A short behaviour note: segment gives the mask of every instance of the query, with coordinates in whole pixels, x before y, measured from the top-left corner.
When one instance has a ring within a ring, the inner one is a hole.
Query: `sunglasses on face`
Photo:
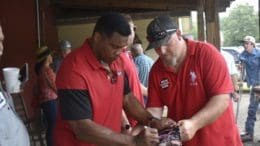
[[[111,84],[113,84],[117,83],[117,76],[118,76],[116,71],[106,71],[107,73],[107,75],[111,82]]]
[[[113,72],[113,74],[111,78],[111,84],[113,84],[117,83],[117,73],[115,72]]]
[[[175,32],[176,32],[177,29],[167,29],[169,30],[165,30],[157,32],[156,32],[152,35],[151,36],[147,36],[147,40],[150,42],[155,42],[156,41],[163,40],[166,36]]]

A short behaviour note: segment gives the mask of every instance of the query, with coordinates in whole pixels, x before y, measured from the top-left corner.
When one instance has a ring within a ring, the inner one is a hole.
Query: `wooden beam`
[[[206,34],[207,38],[206,38],[208,42],[213,44],[218,49],[220,49],[220,41],[219,24],[219,18],[216,6],[217,4],[217,0],[205,0],[205,7],[206,25]]]
[[[196,1],[186,2],[188,1],[174,0],[176,1],[170,0],[122,0],[104,0],[106,1],[100,0],[62,0],[54,3],[63,7],[68,7],[73,8],[71,7],[78,8],[86,8],[86,7],[95,9],[102,8],[118,8],[147,9],[160,10],[164,10],[183,9],[196,10],[197,6],[197,5]]]
[[[224,12],[225,11],[227,7],[229,7],[232,1],[235,1],[233,0],[218,0],[217,5],[217,9],[218,7],[217,11],[220,12]]]
[[[169,15],[173,17],[184,16],[190,16],[190,12],[188,11],[184,12],[178,11],[146,11],[148,12],[136,13],[129,13],[134,20],[145,19],[149,19],[157,17],[155,16],[164,15]],[[100,15],[103,15],[100,13],[96,13],[98,14],[94,16],[78,17],[66,18],[62,18],[56,19],[56,24],[59,25],[76,24],[93,23],[95,23],[97,19],[98,19]],[[105,13],[104,11],[103,13]]]
[[[197,13],[197,17],[198,23],[197,21],[198,33],[198,40],[203,41],[205,41],[205,29],[204,29],[205,27],[204,14],[205,0],[199,0],[199,5]]]

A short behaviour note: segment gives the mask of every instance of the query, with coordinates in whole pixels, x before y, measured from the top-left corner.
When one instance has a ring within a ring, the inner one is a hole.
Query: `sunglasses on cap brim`
[[[177,29],[167,29],[169,30],[165,30],[157,32],[156,32],[152,35],[151,36],[147,36],[147,40],[150,42],[158,41],[163,39],[168,35],[172,33],[176,32]]]

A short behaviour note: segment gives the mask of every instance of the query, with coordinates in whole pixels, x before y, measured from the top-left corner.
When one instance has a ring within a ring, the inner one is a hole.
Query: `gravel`
[[[243,95],[242,93],[242,98],[240,99],[239,106],[239,110],[237,120],[238,127],[241,132],[244,132],[245,123],[247,116],[248,107],[249,103],[249,93],[244,93]],[[260,108],[258,108],[257,115],[257,119],[255,125],[255,129],[254,142],[250,142],[244,143],[244,146],[260,146],[260,143],[258,143],[256,142],[260,140]],[[238,103],[234,102],[233,101],[234,109],[234,113],[236,116],[237,107]]]

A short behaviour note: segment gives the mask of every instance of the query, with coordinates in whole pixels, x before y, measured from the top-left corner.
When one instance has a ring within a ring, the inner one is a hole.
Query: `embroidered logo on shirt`
[[[122,71],[117,71],[117,76],[120,76],[124,73]]]
[[[191,70],[189,76],[190,74],[190,82],[191,80],[190,84],[191,86],[195,86],[198,85],[197,80],[196,82],[197,77],[195,72]]]
[[[6,101],[2,93],[0,91],[0,110],[6,103]]]
[[[162,89],[168,88],[169,86],[169,79],[164,79],[160,81],[160,85]]]

